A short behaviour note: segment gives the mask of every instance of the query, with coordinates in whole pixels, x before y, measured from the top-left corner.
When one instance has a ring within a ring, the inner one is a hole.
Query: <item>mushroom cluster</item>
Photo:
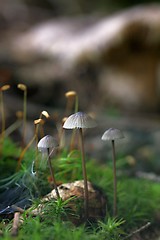
[[[84,187],[84,218],[86,222],[89,218],[89,200],[88,185],[87,174],[85,156],[84,142],[83,133],[83,129],[91,128],[96,127],[97,124],[96,121],[87,114],[82,112],[76,112],[65,119],[63,126],[63,129],[68,129],[77,130],[79,135],[79,139],[81,155],[82,164],[82,168]],[[116,216],[117,214],[117,190],[116,169],[116,162],[115,145],[115,141],[124,137],[123,133],[119,129],[109,128],[109,129],[105,131],[101,138],[104,141],[111,141],[112,146],[113,166],[113,187],[114,191],[113,208],[113,215]],[[52,178],[53,179],[54,187],[57,199],[61,197],[61,196],[58,190],[51,161],[51,156],[53,152],[58,145],[57,141],[51,136],[47,135],[41,139],[38,144],[38,150],[43,153],[47,154],[47,160]]]

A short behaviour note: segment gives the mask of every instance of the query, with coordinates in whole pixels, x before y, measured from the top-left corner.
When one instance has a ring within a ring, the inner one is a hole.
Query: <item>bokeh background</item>
[[[62,0],[58,1],[54,0],[41,1],[31,0],[19,0],[14,1],[8,0],[1,0],[0,5],[0,29],[1,33],[0,50],[0,61],[1,85],[8,82],[15,87],[17,83],[25,83],[28,87],[28,100],[34,103],[42,104],[54,107],[63,108],[65,104],[63,96],[65,92],[72,89],[77,91],[80,99],[80,107],[85,110],[92,109],[120,109],[131,112],[135,111],[144,112],[159,112],[160,105],[159,90],[159,68],[160,12],[159,3],[150,1],[104,1],[104,0],[88,2],[81,0]],[[20,93],[14,89],[14,92],[18,95]]]
[[[102,0],[97,1],[69,0],[0,0],[0,85],[10,84],[11,88],[4,93],[5,112],[8,126],[16,120],[16,111],[21,110],[23,106],[23,92],[16,88],[18,83],[26,84],[28,89],[28,100],[27,111],[28,125],[27,138],[30,139],[33,129],[33,120],[37,118],[42,110],[46,110],[53,116],[58,112],[63,117],[66,105],[65,93],[70,90],[76,91],[79,97],[79,110],[94,113],[99,127],[93,132],[89,132],[90,140],[86,147],[90,153],[99,158],[106,159],[106,147],[101,142],[100,138],[104,130],[110,127],[117,127],[124,131],[127,139],[120,143],[118,151],[134,161],[141,160],[143,167],[147,164],[146,170],[160,173],[159,149],[160,131],[160,16],[160,1],[130,1],[124,0],[120,1]],[[52,120],[49,124],[48,134],[54,125]]]

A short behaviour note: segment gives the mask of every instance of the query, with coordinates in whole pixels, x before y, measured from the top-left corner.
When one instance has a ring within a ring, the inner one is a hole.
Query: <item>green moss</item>
[[[118,218],[112,218],[113,210],[112,206],[113,198],[113,179],[111,166],[99,164],[97,160],[87,159],[87,167],[88,179],[100,188],[101,188],[107,198],[107,214],[105,220],[97,223],[86,226],[83,225],[76,227],[66,219],[64,222],[64,217],[68,210],[65,206],[65,203],[57,201],[50,203],[53,206],[46,205],[45,216],[42,222],[39,216],[33,217],[29,214],[23,213],[24,222],[21,226],[17,240],[27,240],[31,239],[38,240],[58,239],[69,240],[71,239],[76,240],[82,239],[91,240],[122,240],[126,235],[149,222],[150,222],[154,225],[157,213],[160,212],[159,198],[160,194],[160,185],[157,183],[139,179],[122,176],[118,177]],[[56,174],[56,180],[64,182],[72,181],[83,178],[82,177],[80,153],[77,150],[70,153],[65,151],[53,158],[53,164]],[[10,180],[12,183],[22,179],[27,181],[23,178],[24,174],[30,173],[31,168],[30,167],[35,157],[35,153],[33,149],[31,149],[26,154],[22,162],[22,170],[7,178],[0,181],[0,186],[7,184]],[[45,194],[50,191],[50,186],[47,179],[48,175],[47,169],[38,169],[38,176],[35,182],[28,178],[27,187],[35,191],[38,191],[40,196]],[[9,141],[4,146],[12,145],[6,148],[4,156],[12,155],[17,157],[19,149]],[[8,240],[12,239],[9,231],[13,222],[11,222],[5,226],[2,222],[0,228],[2,230],[3,234],[2,240]],[[6,169],[6,162],[2,161],[0,166],[4,166],[3,171],[12,173],[15,168],[9,161]],[[37,206],[40,201],[38,197],[36,200]]]

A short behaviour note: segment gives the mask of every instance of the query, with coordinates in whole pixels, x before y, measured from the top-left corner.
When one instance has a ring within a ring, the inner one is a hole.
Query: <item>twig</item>
[[[15,237],[16,236],[18,235],[19,222],[20,218],[20,212],[15,212],[14,215],[13,223],[11,231],[11,236]]]
[[[24,213],[24,209],[21,208],[15,205],[10,206],[16,211],[21,212],[19,213]]]
[[[139,233],[144,230],[148,228],[151,224],[151,222],[147,222],[147,223],[138,229],[137,229],[125,237],[124,236],[124,240],[129,238],[138,233]]]
[[[160,182],[160,177],[154,173],[148,173],[140,171],[139,170],[136,174],[137,177],[149,180],[151,181]]]
[[[160,177],[154,173],[150,172],[136,171],[136,172],[125,170],[127,171],[122,170],[124,171],[119,170],[117,175],[120,176],[125,175],[131,177],[129,176],[134,177],[136,177],[142,179],[144,179],[155,182],[160,182]]]

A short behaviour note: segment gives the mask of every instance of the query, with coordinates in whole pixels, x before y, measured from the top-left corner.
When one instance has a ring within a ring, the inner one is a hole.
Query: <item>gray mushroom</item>
[[[113,215],[116,216],[117,214],[117,187],[116,170],[116,164],[115,147],[115,140],[119,139],[124,138],[123,132],[118,129],[110,128],[103,133],[105,134],[103,134],[101,139],[104,141],[111,141],[112,145],[112,149],[113,163],[113,179],[114,183],[113,184],[114,190],[113,211]]]
[[[77,113],[70,115],[65,122],[63,126],[63,128],[68,129],[77,129],[79,130],[80,142],[81,151],[82,161],[82,167],[84,183],[84,204],[85,220],[89,219],[88,218],[88,189],[87,176],[85,159],[84,144],[83,137],[83,133],[82,129],[85,128],[91,128],[96,127],[97,124],[96,123],[90,116],[85,113],[81,112],[77,112]]]
[[[48,157],[48,163],[50,171],[52,177],[55,190],[57,197],[57,198],[61,198],[60,197],[57,187],[56,181],[54,175],[54,173],[51,162],[51,155],[56,147],[58,146],[57,142],[52,136],[48,135],[47,135],[41,139],[38,143],[38,150],[43,153],[47,153]]]

